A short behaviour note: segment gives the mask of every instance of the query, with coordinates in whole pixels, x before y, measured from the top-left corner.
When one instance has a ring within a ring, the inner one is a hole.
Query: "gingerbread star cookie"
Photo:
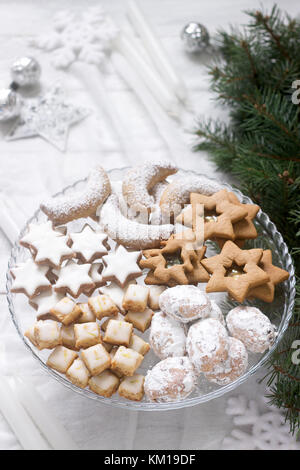
[[[87,223],[81,231],[82,232],[70,234],[70,242],[72,249],[80,260],[85,263],[90,263],[108,253],[108,248],[107,241],[108,237],[105,233],[94,231]]]
[[[244,301],[251,289],[266,283],[270,280],[269,276],[263,269],[258,266],[263,254],[263,250],[259,249],[241,250],[236,244],[231,241],[227,241],[224,245],[220,254],[207,259],[202,260],[202,264],[211,275],[211,277],[206,287],[206,292],[228,292],[232,298],[241,303]]]
[[[141,251],[128,251],[121,245],[119,245],[115,252],[107,255],[103,257],[104,268],[102,273],[102,277],[104,281],[109,281],[116,282],[119,286],[124,287],[126,283],[130,280],[134,279],[142,275],[142,271],[138,265],[138,263],[141,257]]]
[[[271,250],[265,250],[259,263],[259,267],[269,276],[270,280],[266,283],[260,286],[254,288],[249,291],[247,297],[252,298],[250,297],[258,298],[264,301],[269,303],[274,300],[275,289],[275,285],[276,285],[288,279],[290,273],[272,264],[272,254]]]
[[[149,268],[150,270],[145,279],[145,284],[150,284],[165,285],[172,287],[178,284],[185,284],[202,282],[206,282],[209,277],[207,273],[200,263],[205,254],[206,247],[202,247],[196,250],[191,249],[190,241],[177,234],[176,236],[171,236],[168,241],[162,243],[163,247],[159,249],[151,249],[143,251],[144,259],[140,261],[141,268]]]
[[[199,222],[204,221],[204,240],[213,239],[217,237],[234,240],[235,236],[233,226],[233,224],[246,217],[247,211],[242,205],[232,204],[229,200],[228,191],[225,189],[217,192],[210,196],[206,196],[198,193],[191,193],[190,198],[191,205],[189,209],[184,210],[176,219],[176,223],[182,223],[186,226],[192,226],[193,230],[197,230],[199,226]]]

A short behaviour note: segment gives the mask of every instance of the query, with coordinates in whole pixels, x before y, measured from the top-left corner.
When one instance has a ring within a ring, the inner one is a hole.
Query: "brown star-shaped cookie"
[[[258,205],[252,204],[242,204],[237,197],[233,192],[229,192],[228,195],[229,199],[232,204],[241,205],[247,210],[247,214],[245,218],[237,222],[233,226],[235,237],[235,242],[239,247],[243,246],[243,241],[249,239],[255,239],[257,236],[257,231],[255,226],[253,222],[260,208]],[[220,247],[222,248],[227,239],[218,238],[217,241]]]
[[[200,263],[205,254],[206,248],[203,246],[197,249],[191,249],[190,241],[177,235],[171,236],[169,240],[162,243],[162,248],[158,249],[151,249],[143,251],[145,258],[140,261],[140,268],[149,268],[150,270],[145,279],[145,284],[158,284],[167,285],[171,287],[180,284],[185,284],[202,282],[206,282],[209,278],[208,274]]]
[[[269,275],[262,269],[258,265],[262,257],[263,251],[262,249],[241,250],[236,244],[231,241],[227,241],[224,245],[220,254],[207,259],[201,260],[203,265],[212,275],[206,287],[207,292],[227,292],[236,300],[242,304],[251,289],[266,283],[270,280]]]
[[[242,204],[239,205],[231,203],[229,199],[229,192],[225,189],[217,192],[211,196],[207,196],[196,193],[191,193],[190,198],[191,206],[183,211],[176,219],[176,223],[182,223],[186,226],[192,226],[193,230],[198,231],[204,218],[204,240],[213,239],[217,237],[234,240],[235,236],[233,226],[233,224],[241,220],[246,217],[247,211]]]
[[[289,273],[286,271],[273,265],[272,262],[272,254],[271,250],[265,250],[259,263],[259,267],[269,276],[270,280],[266,283],[260,286],[254,288],[249,291],[247,297],[254,297],[270,303],[274,300],[275,286],[276,285],[288,279]]]

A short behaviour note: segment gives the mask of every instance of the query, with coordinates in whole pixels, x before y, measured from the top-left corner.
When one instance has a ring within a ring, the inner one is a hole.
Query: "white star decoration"
[[[11,289],[12,292],[21,292],[25,293],[28,297],[32,297],[38,294],[40,290],[46,289],[51,287],[50,283],[46,276],[46,275],[49,270],[49,266],[40,266],[35,263],[32,259],[29,259],[25,262],[20,264],[16,267],[11,270],[13,275],[14,279]]]
[[[105,265],[102,275],[103,279],[107,281],[114,281],[123,287],[128,280],[136,278],[141,276],[142,272],[137,263],[141,256],[141,252],[130,252],[125,249],[121,244],[114,253],[103,256],[103,262]]]
[[[108,251],[104,244],[107,241],[108,237],[105,233],[95,232],[89,225],[85,225],[82,231],[78,233],[74,233],[70,234],[70,238],[73,242],[72,246],[72,250],[76,253],[77,257],[83,260],[84,262],[89,263],[96,259],[100,258],[108,253]]]
[[[83,288],[91,288],[95,286],[89,274],[91,268],[91,264],[85,264],[79,265],[72,261],[69,261],[66,265],[61,268],[58,273],[58,279],[54,288],[58,292],[62,291],[69,292],[72,296],[77,298]]]
[[[55,85],[43,95],[37,98],[24,100],[20,116],[6,137],[7,140],[15,140],[37,136],[41,137],[53,145],[61,151],[65,151],[70,126],[86,118],[91,112],[85,108],[79,107],[64,102],[63,97],[63,93],[59,85]]]

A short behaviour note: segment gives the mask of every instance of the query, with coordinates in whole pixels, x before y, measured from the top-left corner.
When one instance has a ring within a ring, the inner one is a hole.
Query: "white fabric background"
[[[0,230],[0,340],[5,342],[7,353],[5,357],[7,367],[30,376],[47,401],[56,416],[60,418],[78,445],[83,449],[219,449],[223,438],[231,429],[230,419],[224,413],[226,397],[188,410],[159,413],[140,413],[128,412],[87,401],[66,389],[44,373],[25,349],[10,320],[4,293],[5,288],[4,281],[10,246],[4,235]],[[87,175],[89,167],[99,162],[107,169],[124,166],[128,163],[120,153],[113,134],[104,121],[102,113],[95,109],[93,115],[71,130],[67,152],[63,154],[39,138],[7,143],[0,137],[0,190],[11,198],[16,206],[15,220],[20,227],[38,206],[41,199],[59,190],[68,184]],[[230,23],[242,24],[246,19],[241,10],[259,7],[259,1],[241,0],[184,0],[140,0],[143,8],[188,87],[190,100],[200,115],[222,116],[224,111],[216,107],[208,90],[208,79],[203,58],[189,57],[183,50],[179,35],[181,29],[187,21],[197,20],[205,24],[212,33],[219,27],[226,27]],[[0,66],[0,86],[9,84],[9,66],[13,59],[29,52],[39,59],[43,67],[42,84],[47,87],[60,77],[68,98],[74,103],[94,108],[91,97],[71,74],[58,72],[51,67],[49,55],[28,48],[28,39],[51,29],[51,18],[59,9],[72,8],[84,8],[88,5],[97,5],[98,1],[88,0],[25,0],[0,0],[0,33],[1,43]],[[166,148],[155,131],[154,127],[134,95],[108,66],[105,80],[110,98],[124,119],[131,139],[140,157],[140,161],[162,157],[169,158]],[[185,156],[180,163],[183,167],[200,171],[209,175],[217,175],[214,167],[205,154],[193,154],[190,150],[191,135],[178,128],[178,137],[186,146]],[[6,423],[0,415],[0,449],[20,449],[19,445]],[[263,375],[263,371],[236,391],[256,399],[264,393],[265,385],[257,385],[256,380]],[[123,22],[126,3],[120,0],[111,0],[101,2],[119,23]],[[291,14],[296,15],[299,11],[297,0],[281,1],[276,2]],[[264,1],[264,7],[270,7],[273,1]],[[186,121],[184,127],[191,127],[191,122]],[[6,128],[2,126],[0,130],[0,136]]]

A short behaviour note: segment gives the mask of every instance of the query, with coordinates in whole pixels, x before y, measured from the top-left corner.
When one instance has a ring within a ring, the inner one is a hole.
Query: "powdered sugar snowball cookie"
[[[206,293],[194,286],[188,285],[179,285],[174,287],[173,287],[166,290],[160,295],[159,302],[160,309],[168,316],[184,323],[187,323],[197,319],[209,317],[211,309],[211,303]]]
[[[211,307],[209,315],[209,318],[213,318],[217,320],[225,326],[225,318],[223,314],[221,309],[215,301],[211,300],[210,301]]]
[[[172,214],[176,216],[180,213],[184,204],[189,204],[190,200],[190,193],[200,193],[204,195],[211,195],[223,188],[219,183],[218,183],[208,179],[203,176],[198,176],[194,175],[179,178],[170,183],[163,193],[160,200],[160,205],[161,209],[164,214]]]
[[[193,367],[188,357],[170,357],[160,362],[147,372],[144,385],[145,394],[150,401],[159,403],[174,402],[182,400],[188,397],[194,390],[196,382],[196,378]]]
[[[268,317],[261,312],[258,308],[247,306],[239,306],[229,311],[226,320],[227,326],[231,335],[243,342],[248,350],[254,353],[262,353],[271,347],[275,339],[275,329]]]
[[[161,359],[165,359],[169,357],[180,357],[185,355],[186,337],[185,330],[182,324],[173,319],[168,317],[163,312],[156,312],[152,319],[149,341],[154,353]]]
[[[160,246],[161,241],[169,239],[174,230],[174,225],[170,224],[157,225],[145,224],[140,223],[134,220],[130,220],[123,215],[120,209],[118,196],[116,194],[112,194],[104,204],[101,210],[99,221],[107,235],[118,243],[128,248],[137,249],[144,249],[158,247]]]
[[[140,251],[128,251],[121,245],[119,245],[113,254],[111,253],[103,257],[104,268],[102,272],[102,277],[104,281],[110,281],[115,282],[123,288],[127,282],[138,277],[142,275],[142,272],[137,263],[140,259],[142,255]]]
[[[213,368],[211,372],[205,374],[205,377],[210,381],[215,383],[219,385],[226,385],[234,381],[244,374],[247,369],[248,365],[248,354],[245,345],[239,340],[229,336],[228,345],[229,343],[228,356],[227,360],[221,362]]]
[[[23,263],[18,264],[17,266],[11,269],[13,280],[11,288],[11,292],[16,293],[23,293],[30,298],[34,297],[43,291],[51,289],[51,284],[49,280],[46,276],[49,270],[49,266],[40,266],[35,263],[32,259],[28,259]]]
[[[94,216],[98,206],[102,204],[107,198],[111,191],[111,185],[107,174],[101,166],[98,166],[90,172],[84,191],[75,191],[71,194],[68,194],[53,198],[41,204],[41,209],[55,225],[63,224],[75,219],[83,217]]]
[[[91,268],[91,264],[78,264],[71,260],[57,272],[58,278],[54,287],[54,290],[65,295],[67,293],[76,298],[84,291],[91,290],[94,286],[92,279],[89,274]]]
[[[168,162],[150,163],[148,162],[128,170],[124,178],[122,188],[123,195],[129,207],[137,211],[149,210],[155,205],[155,200],[153,196],[149,194],[149,190],[157,183],[163,180],[168,176],[177,172],[177,168],[172,164]]]
[[[108,253],[109,246],[107,245],[107,241],[108,237],[105,233],[98,231],[93,230],[87,223],[80,232],[76,233],[72,233],[69,235],[71,248],[75,253],[77,258],[81,261],[85,263],[90,263]]]
[[[200,374],[202,372],[209,372],[222,361],[226,360],[228,356],[228,335],[224,326],[218,321],[212,318],[206,318],[195,323],[189,328],[186,345],[186,349],[190,359],[195,368],[196,373]]]

